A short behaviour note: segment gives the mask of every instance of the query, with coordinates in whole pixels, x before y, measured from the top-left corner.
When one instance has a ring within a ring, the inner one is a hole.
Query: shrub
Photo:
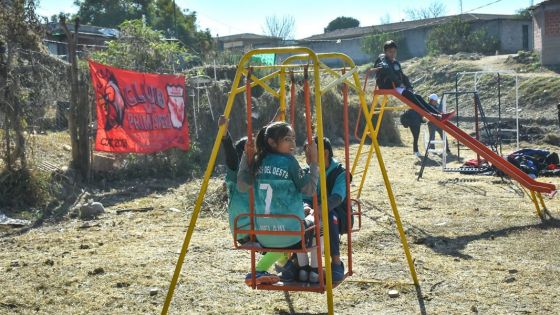
[[[362,41],[362,51],[363,51],[371,56],[373,60],[377,59],[379,54],[383,53],[383,46],[385,42],[389,40],[393,40],[397,43],[398,47],[398,55],[399,59],[407,59],[411,57],[411,55],[405,41],[404,36],[400,33],[375,32],[370,35],[365,37]]]
[[[471,24],[458,18],[455,18],[447,23],[435,27],[428,35],[428,50],[430,54],[454,54],[458,52],[478,52],[486,54],[490,54],[495,52],[499,48],[500,44],[499,40],[492,36],[488,35],[487,31],[484,27],[474,31]]]

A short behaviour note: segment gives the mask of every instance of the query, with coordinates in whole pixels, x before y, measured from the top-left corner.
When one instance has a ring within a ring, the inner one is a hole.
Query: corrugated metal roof
[[[468,14],[456,15],[434,18],[385,24],[380,25],[342,29],[322,34],[315,35],[302,39],[303,41],[324,40],[329,40],[347,38],[361,37],[374,32],[390,32],[429,27],[441,24],[448,21],[453,18],[459,17],[466,21],[483,20],[487,21],[500,19],[509,20],[517,20],[521,18],[517,15],[508,15],[486,14],[470,13]]]
[[[275,40],[280,40],[280,38],[278,37],[271,36],[261,35],[250,33],[240,33],[242,34],[238,34],[216,37],[221,41],[227,41],[248,40],[264,39],[268,40],[272,39]]]

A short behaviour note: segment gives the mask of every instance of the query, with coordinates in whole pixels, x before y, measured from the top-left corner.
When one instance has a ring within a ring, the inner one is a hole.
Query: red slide
[[[532,191],[550,194],[556,192],[556,186],[552,184],[536,181],[502,157],[493,152],[493,151],[463,131],[449,121],[441,121],[428,113],[394,90],[380,89],[375,92],[375,95],[391,95],[397,98],[434,124],[446,132],[458,141],[477,153],[513,179],[517,181],[522,185]]]

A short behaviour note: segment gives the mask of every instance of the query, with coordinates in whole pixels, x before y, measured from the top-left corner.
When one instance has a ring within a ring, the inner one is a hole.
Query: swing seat
[[[250,236],[263,235],[274,235],[279,237],[286,236],[300,236],[301,241],[299,242],[300,246],[293,248],[283,248],[265,247],[257,241],[253,241],[242,244],[236,241],[234,243],[235,249],[248,250],[252,250],[260,252],[283,252],[306,253],[317,248],[317,246],[309,246],[306,241],[313,236],[308,236],[306,239],[306,234],[311,233],[315,230],[315,224],[306,227],[305,222],[297,216],[292,214],[255,214],[253,218],[263,218],[290,219],[298,222],[300,229],[291,231],[255,230],[251,228],[247,229],[247,223],[240,227],[238,223],[240,218],[252,216],[248,213],[235,216],[233,234],[234,240],[238,239],[238,234],[245,234]]]

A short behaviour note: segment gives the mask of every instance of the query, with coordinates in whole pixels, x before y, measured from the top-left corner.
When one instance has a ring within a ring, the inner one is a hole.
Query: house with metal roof
[[[342,52],[350,56],[357,64],[361,64],[373,61],[373,57],[364,52],[362,48],[362,38],[375,33],[390,32],[398,33],[405,41],[396,44],[400,46],[406,45],[411,57],[419,57],[424,56],[428,53],[427,46],[428,33],[435,27],[444,23],[448,22],[454,18],[459,18],[472,24],[473,29],[486,28],[487,32],[498,39],[500,43],[499,53],[514,53],[520,50],[529,50],[533,49],[532,23],[530,18],[517,15],[476,14],[472,13],[411,21],[407,21],[371,26],[342,29],[322,34],[315,35],[299,40],[299,44],[310,48],[317,52]],[[379,47],[379,52],[382,53],[382,47]]]
[[[227,36],[218,37],[215,38],[216,46],[218,50],[228,50],[233,51],[246,52],[252,49],[258,48],[269,47],[276,47],[282,45],[282,39],[278,37],[254,34],[252,33],[244,33],[240,34],[236,34]]]
[[[90,50],[104,49],[107,41],[115,39],[119,36],[119,32],[117,29],[80,24],[78,30],[78,52],[82,51],[86,49]],[[51,22],[46,25],[46,35],[43,41],[52,55],[66,57],[67,53],[67,41],[66,36],[60,24],[56,22]],[[67,23],[68,29],[72,34],[75,31],[75,27],[73,23]]]

